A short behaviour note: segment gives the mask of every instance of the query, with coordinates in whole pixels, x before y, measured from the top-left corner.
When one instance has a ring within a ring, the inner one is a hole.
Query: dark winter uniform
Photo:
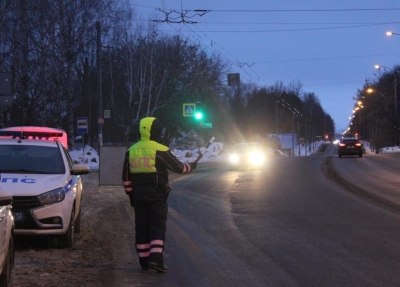
[[[162,130],[162,126],[158,119],[151,117],[141,119],[139,128],[141,140],[129,148],[126,153],[123,168],[122,180],[125,191],[129,196],[135,212],[136,248],[139,258],[140,263],[143,269],[151,268],[161,272],[166,272],[167,270],[164,266],[164,261],[163,257],[165,240],[167,213],[167,200],[170,189],[168,185],[168,173],[167,169],[177,173],[185,174],[189,173],[196,168],[196,163],[183,163],[179,161],[169,148],[159,143]]]

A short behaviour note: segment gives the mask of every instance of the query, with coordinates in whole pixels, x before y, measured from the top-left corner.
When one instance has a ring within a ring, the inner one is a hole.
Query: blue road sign
[[[83,134],[88,133],[88,118],[86,117],[78,117],[77,120],[77,133],[79,134]]]
[[[196,111],[196,104],[194,103],[184,103],[183,106],[183,116],[185,117],[194,116]]]

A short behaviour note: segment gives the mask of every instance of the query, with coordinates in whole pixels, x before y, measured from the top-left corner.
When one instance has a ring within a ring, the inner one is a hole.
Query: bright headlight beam
[[[236,154],[231,154],[229,158],[230,162],[235,163],[239,162],[240,159],[238,155]]]
[[[265,159],[265,155],[261,152],[257,151],[254,151],[249,153],[249,159],[251,163],[255,165],[259,165],[263,163]]]

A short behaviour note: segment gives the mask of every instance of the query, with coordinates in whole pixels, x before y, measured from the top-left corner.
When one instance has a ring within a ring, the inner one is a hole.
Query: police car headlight
[[[264,163],[265,157],[264,153],[258,151],[254,151],[250,153],[249,154],[249,160],[252,164],[259,165]]]
[[[229,157],[229,161],[232,163],[238,163],[240,158],[239,159],[239,155],[237,154],[231,154]]]
[[[59,188],[42,194],[38,196],[38,198],[40,202],[41,205],[48,205],[60,202],[64,200],[65,196],[65,192],[63,188]]]

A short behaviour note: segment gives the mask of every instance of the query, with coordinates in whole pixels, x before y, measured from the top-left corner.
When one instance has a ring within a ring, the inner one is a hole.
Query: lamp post
[[[387,31],[386,34],[388,36],[396,35],[400,35],[400,34],[396,33],[392,31]]]
[[[377,93],[381,95],[382,97],[386,99],[385,95],[381,92],[378,90],[371,88],[367,88],[366,91],[368,94]]]
[[[368,108],[369,112],[366,114],[364,110],[364,119],[366,127],[365,129],[370,136],[371,149],[374,150],[379,145],[380,139],[385,138],[382,128],[378,128],[378,123],[382,120],[387,122],[386,104],[382,104],[383,110],[378,110],[374,103]],[[384,98],[383,102],[386,102],[386,96],[380,91],[374,88],[369,87],[365,91],[366,93],[371,94],[378,94]],[[384,111],[381,117],[380,112]]]
[[[375,65],[375,69],[379,69],[378,70],[381,68],[387,69],[388,71],[392,71],[394,76],[394,101],[395,119],[397,119],[397,81],[396,70],[391,69],[387,67],[379,65]],[[391,32],[389,33],[393,33],[393,34],[395,33]]]

